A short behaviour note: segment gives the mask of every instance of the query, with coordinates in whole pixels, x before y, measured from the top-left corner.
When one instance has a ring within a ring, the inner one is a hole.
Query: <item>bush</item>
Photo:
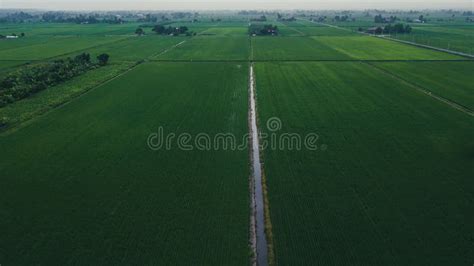
[[[107,64],[109,59],[109,55],[105,53],[103,54],[99,54],[101,55],[97,56],[98,62],[99,60],[99,65],[101,65],[102,66]]]
[[[1,117],[0,120],[0,128],[5,127],[8,125],[9,121],[8,117]]]
[[[391,34],[395,33],[396,34],[400,34],[411,33],[412,29],[410,25],[405,25],[401,23],[397,23],[399,24],[392,25],[390,24],[385,26],[384,31],[386,33]]]
[[[189,29],[185,26],[175,27],[168,26],[167,28],[162,25],[157,25],[151,30],[153,31],[157,34],[164,35],[170,35],[177,36],[181,34],[187,34]]]
[[[249,26],[249,35],[278,35],[278,27],[270,24],[268,25],[257,25],[253,24]]]

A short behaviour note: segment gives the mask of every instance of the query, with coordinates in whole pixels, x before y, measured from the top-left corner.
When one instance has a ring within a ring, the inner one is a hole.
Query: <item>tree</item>
[[[139,35],[140,36],[146,33],[144,31],[142,28],[137,28],[135,32],[135,34]]]
[[[8,89],[14,87],[17,83],[17,76],[13,73],[4,78],[0,83],[0,87],[3,89]]]
[[[165,33],[166,29],[163,25],[157,25],[151,30],[153,31],[157,34],[161,34],[160,35]]]
[[[394,34],[399,34],[410,33],[412,29],[410,25],[405,25],[401,23],[398,23],[394,25],[389,24],[384,27],[384,32],[389,34],[396,33]]]
[[[90,54],[86,53],[83,53],[79,55],[74,58],[74,60],[80,63],[90,63]]]
[[[25,98],[35,93],[74,77],[83,73],[88,70],[95,68],[95,64],[90,63],[90,55],[86,53],[82,53],[72,58],[61,59],[43,63],[37,64],[31,67],[25,67],[9,74],[0,81],[0,101],[2,106]]]
[[[188,31],[188,28],[185,26],[180,26],[179,29],[179,33],[184,33]]]
[[[377,14],[374,18],[374,22],[377,23],[384,23],[385,21],[385,20],[380,13],[378,16]]]
[[[109,55],[105,53],[102,53],[104,54],[99,54],[101,55],[97,56],[98,62],[99,60],[99,65],[102,65],[103,66],[107,64],[109,59]]]
[[[3,127],[7,126],[9,121],[8,117],[0,117],[0,128]],[[2,102],[0,98],[0,107],[2,107]]]
[[[412,29],[413,28],[409,25],[406,25],[405,28],[405,33],[411,33]]]

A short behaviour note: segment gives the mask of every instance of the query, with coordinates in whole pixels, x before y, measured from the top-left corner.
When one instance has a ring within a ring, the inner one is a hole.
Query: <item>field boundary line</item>
[[[307,37],[307,35],[301,31],[296,29],[295,28],[284,23],[282,24],[294,31],[300,34],[301,36],[299,37]]]
[[[155,60],[152,58],[159,57],[164,54],[177,47],[181,45],[187,41],[188,40],[184,40],[180,42],[171,46],[172,47],[165,48],[165,50],[163,50],[157,53],[152,55],[147,58],[149,60]]]
[[[366,64],[381,72],[398,80],[405,84],[406,84],[420,92],[437,100],[448,105],[449,106],[470,116],[474,116],[474,111],[466,107],[451,100],[438,95],[433,93],[432,91],[417,84],[411,82],[393,73],[388,70],[384,69],[369,62],[366,62]]]
[[[162,61],[157,58],[164,54],[185,43],[190,39],[192,39],[192,37],[188,39],[186,39],[184,40],[179,43],[172,46],[154,55],[148,57],[148,60],[153,61]],[[202,33],[211,29],[212,28],[208,28],[198,33],[196,33],[196,37],[197,36]],[[154,59],[155,58],[157,59]]]

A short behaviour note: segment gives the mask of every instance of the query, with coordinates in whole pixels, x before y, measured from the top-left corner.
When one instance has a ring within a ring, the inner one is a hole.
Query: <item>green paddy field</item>
[[[162,129],[165,134],[214,135],[227,132],[242,141],[249,132],[249,67],[254,68],[258,123],[260,133],[317,134],[318,150],[261,148],[268,211],[266,232],[269,242],[270,265],[470,265],[474,262],[474,117],[474,61],[470,58],[355,33],[350,26],[340,23],[334,28],[302,19],[292,22],[270,21],[281,28],[280,36],[247,36],[248,17],[238,16],[219,22],[203,21],[189,25],[196,36],[158,36],[145,27],[146,36],[133,35],[138,23],[118,25],[36,24],[0,24],[0,33],[25,32],[26,38],[0,40],[0,78],[23,67],[88,52],[93,58],[102,53],[110,54],[110,63],[1,108],[0,147],[0,265],[157,265],[248,265],[255,255],[251,247],[250,149],[245,145],[240,149],[180,149],[176,144],[166,149],[152,150],[148,144],[150,135]],[[431,35],[443,46],[446,38],[453,39],[451,49],[468,53],[473,27],[448,25],[415,27],[414,34]],[[275,116],[282,122],[277,133],[267,128],[266,121]],[[182,20],[169,25],[186,25]]]

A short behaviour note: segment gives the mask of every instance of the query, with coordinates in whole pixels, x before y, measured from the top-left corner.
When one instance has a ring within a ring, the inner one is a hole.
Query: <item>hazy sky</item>
[[[436,9],[443,8],[464,9],[473,10],[474,4],[474,0],[293,0],[278,0],[274,1],[268,0],[243,0],[241,1],[233,0],[140,0],[136,1],[132,0],[0,0],[0,8],[32,8],[62,10],[167,10],[171,9],[200,10],[241,9],[362,9],[373,8],[396,9]]]

